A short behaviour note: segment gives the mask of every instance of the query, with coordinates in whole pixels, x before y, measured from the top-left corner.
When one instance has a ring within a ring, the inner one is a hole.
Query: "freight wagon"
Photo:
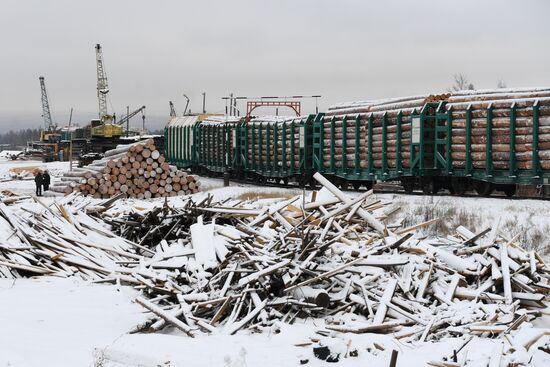
[[[319,171],[341,187],[371,188],[376,181],[399,181],[408,193],[419,187],[425,194],[433,194],[444,188],[460,196],[472,188],[485,197],[497,189],[509,196],[514,195],[519,184],[548,189],[550,174],[550,88],[476,91],[408,97],[337,105],[320,114],[294,118],[256,118],[249,120],[223,117],[201,120],[188,117],[178,119],[190,119],[187,124],[168,123],[165,131],[167,146],[166,155],[171,162],[181,168],[191,168],[204,174],[227,174],[239,179],[246,179],[261,183],[268,181],[288,183],[313,184],[312,174]]]

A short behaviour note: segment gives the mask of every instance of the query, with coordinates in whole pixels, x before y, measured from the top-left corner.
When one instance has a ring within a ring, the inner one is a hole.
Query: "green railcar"
[[[237,149],[237,156],[236,163],[239,171],[249,178],[256,178],[261,182],[266,180],[287,182],[294,181],[304,184],[310,180],[313,172],[312,155],[312,144],[313,138],[312,131],[314,114],[306,117],[288,118],[256,118],[240,124],[237,129],[238,140],[236,145]]]
[[[473,188],[482,195],[487,195],[496,190],[504,191],[509,196],[514,195],[517,185],[548,185],[550,177],[550,167],[541,164],[541,156],[548,153],[540,151],[540,136],[550,128],[542,130],[538,102],[534,100],[518,106],[515,102],[505,107],[502,103],[496,107],[492,105],[455,110],[453,105],[444,101],[424,103],[423,107],[405,111],[384,111],[372,113],[327,117],[323,114],[317,115],[313,123],[313,154],[314,170],[331,177],[343,184],[351,182],[355,186],[365,185],[369,187],[374,181],[389,181],[400,180],[407,191],[411,191],[416,186],[420,186],[425,193],[434,193],[443,188],[462,195],[468,188]],[[522,137],[518,140],[516,120],[521,107]],[[543,144],[549,145],[550,134],[544,134]],[[494,114],[498,115],[498,126],[493,126]],[[550,117],[546,116],[543,125],[550,125]],[[498,141],[493,140],[496,131],[498,131]]]
[[[164,143],[165,157],[171,163],[181,169],[185,169],[190,168],[196,165],[195,148],[195,133],[198,122],[198,116],[185,116],[181,117],[175,117],[171,119],[164,129],[165,145]]]
[[[211,118],[198,123],[195,128],[196,134],[195,147],[196,145],[196,165],[202,169],[213,174],[222,174],[225,172],[235,172],[238,168],[235,155],[236,149],[236,132],[240,119]]]
[[[172,119],[165,129],[166,156],[169,161],[181,168],[191,168],[206,173],[218,175],[227,172],[234,177],[262,183],[268,181],[309,183],[314,172],[319,172],[343,187],[354,186],[371,188],[376,181],[400,181],[407,193],[418,187],[426,193],[435,193],[444,188],[459,195],[472,188],[482,195],[488,195],[496,189],[511,197],[519,185],[544,185],[547,190],[550,178],[550,95],[550,90],[528,92],[542,95],[540,99],[511,97],[524,95],[524,91],[475,93],[437,95],[435,99],[406,98],[372,102],[367,108],[362,107],[331,109],[325,113],[295,118],[254,118],[248,121],[223,116],[201,119],[196,115]],[[386,107],[403,103],[411,107],[399,109]]]

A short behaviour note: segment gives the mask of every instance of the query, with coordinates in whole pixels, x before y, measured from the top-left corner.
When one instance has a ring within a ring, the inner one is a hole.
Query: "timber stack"
[[[300,127],[305,122],[305,118],[299,117],[267,116],[254,118],[245,124],[248,128],[242,137],[232,134],[233,129],[241,121],[216,119],[212,117],[202,122],[200,126],[199,135],[200,146],[198,150],[207,167],[212,168],[212,162],[223,162],[229,165],[236,157],[233,148],[237,147],[237,143],[234,139],[244,139],[244,144],[240,148],[252,170],[260,170],[270,166],[276,169],[288,170],[292,167],[297,170],[300,166],[300,160],[293,158],[300,155]]]
[[[248,139],[248,145],[247,150],[251,161],[255,163],[258,167],[264,167],[273,165],[284,170],[290,169],[294,165],[293,169],[298,169],[300,165],[299,160],[295,159],[293,163],[292,158],[300,155],[299,129],[302,122],[301,118],[279,117],[264,116],[253,119],[248,123],[251,127]]]
[[[53,186],[52,190],[67,194],[74,191],[97,198],[108,198],[122,193],[129,197],[144,199],[192,194],[199,191],[200,181],[196,175],[190,175],[170,165],[156,147],[153,140],[149,139],[142,142],[126,145],[120,145],[116,148],[105,153],[104,158],[93,162],[87,166],[68,172],[61,178],[61,182]]]
[[[412,115],[420,114],[424,108],[424,114],[434,116],[438,113],[449,113],[452,119],[452,132],[451,155],[454,168],[465,168],[468,155],[472,163],[472,168],[485,168],[488,160],[486,152],[490,150],[492,166],[496,169],[509,169],[510,153],[515,154],[518,169],[532,169],[533,151],[537,151],[541,169],[550,169],[550,88],[523,88],[488,90],[464,91],[432,95],[424,95],[371,101],[344,103],[330,107],[323,119],[323,163],[326,168],[336,169],[359,166],[364,170],[372,161],[372,168],[382,168],[383,151],[388,153],[387,166],[394,169],[399,161],[404,168],[410,167],[410,152],[412,121]],[[533,148],[534,116],[537,120],[538,147]],[[437,112],[437,107],[426,105],[428,103],[441,104],[441,110]],[[515,142],[510,142],[510,129],[514,130]],[[355,151],[359,151],[359,162],[355,162]],[[371,145],[372,159],[368,158],[369,144]],[[467,132],[470,128],[471,141],[467,142]]]
[[[447,109],[451,112],[453,120],[452,141],[452,156],[455,167],[464,168],[466,163],[466,137],[467,119],[471,121],[471,133],[470,152],[473,168],[486,168],[487,149],[488,143],[492,154],[492,160],[494,169],[509,169],[510,153],[512,149],[517,161],[517,169],[532,169],[533,144],[533,114],[538,115],[538,152],[541,169],[550,169],[550,88],[541,90],[523,90],[500,93],[486,93],[482,91],[478,94],[472,94],[451,96],[448,100]],[[510,131],[513,126],[515,133],[515,142],[510,143]]]

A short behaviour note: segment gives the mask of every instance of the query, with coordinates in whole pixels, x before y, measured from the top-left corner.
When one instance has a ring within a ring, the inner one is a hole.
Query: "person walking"
[[[36,196],[42,196],[42,192],[43,178],[41,171],[37,171],[34,179],[36,187]]]
[[[49,190],[50,180],[50,176],[47,170],[46,170],[43,175],[42,181],[43,185],[43,191],[47,191]]]

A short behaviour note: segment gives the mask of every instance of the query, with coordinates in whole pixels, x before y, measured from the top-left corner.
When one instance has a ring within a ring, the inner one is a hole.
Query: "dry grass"
[[[507,234],[510,238],[520,233],[518,240],[526,250],[534,250],[543,255],[547,255],[550,254],[550,224],[546,224],[541,226],[534,223],[531,218],[527,218],[524,222],[519,221],[517,215],[512,218],[510,218],[501,224],[502,231]]]
[[[264,192],[260,191],[251,191],[240,194],[236,199],[244,201],[252,200],[251,201],[263,199],[279,199],[277,198],[285,199],[289,199],[297,195],[297,193],[293,191],[289,190],[282,190],[278,191],[268,191]]]
[[[436,223],[421,229],[422,234],[432,236],[442,236],[453,235],[457,227],[461,225],[476,233],[492,226],[494,221],[501,213],[497,211],[455,206],[453,201],[435,199],[431,197],[420,203],[411,204],[400,200],[394,203],[402,209],[391,216],[391,221],[402,217],[402,226],[406,227],[415,225],[422,222],[437,218],[439,219]],[[517,242],[526,250],[534,250],[544,256],[550,255],[550,223],[541,223],[540,218],[544,216],[536,210],[524,209],[519,212],[517,207],[510,206],[505,208],[503,213],[517,213],[501,221],[499,228],[500,234],[509,239],[521,232]],[[535,214],[538,219],[538,223],[530,217]]]
[[[479,230],[478,227],[481,222],[481,218],[479,214],[468,211],[462,208],[457,208],[449,203],[445,202],[435,201],[431,198],[423,204],[411,208],[408,203],[398,202],[397,205],[401,206],[401,212],[404,213],[403,222],[404,227],[412,226],[416,224],[434,219],[439,219],[436,223],[422,229],[422,231],[425,235],[436,236],[446,236],[454,233],[455,229],[461,225],[475,232]]]

